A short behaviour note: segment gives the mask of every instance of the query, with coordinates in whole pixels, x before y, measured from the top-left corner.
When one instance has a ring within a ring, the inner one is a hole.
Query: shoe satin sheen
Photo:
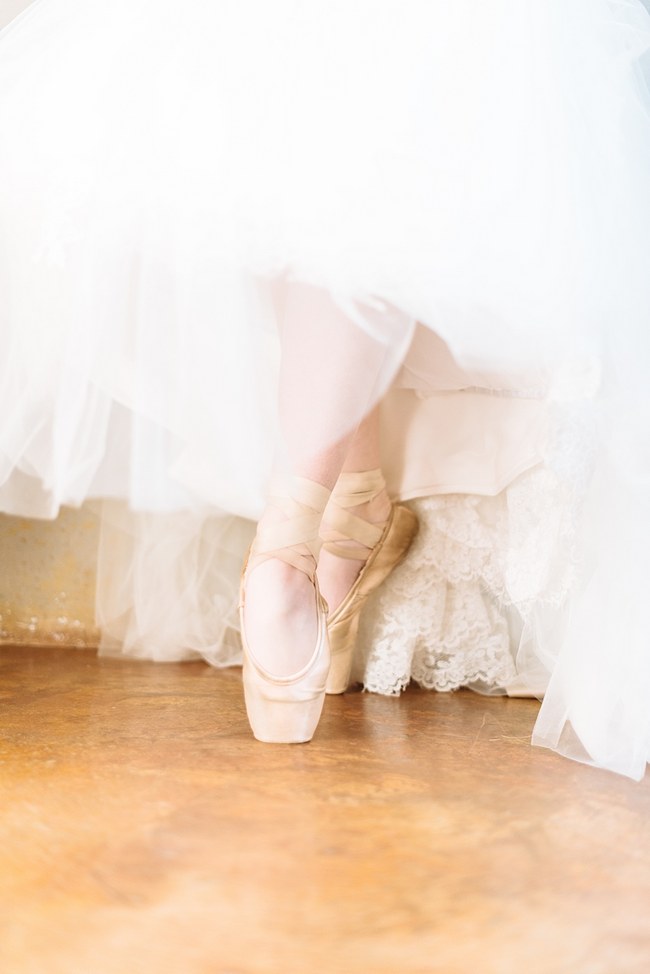
[[[327,694],[339,694],[344,692],[349,685],[354,651],[361,613],[369,595],[376,590],[405,556],[418,530],[417,516],[405,506],[395,504],[381,538],[370,554],[366,563],[347,596],[329,618],[328,625],[331,653],[331,664],[326,687]]]
[[[299,743],[311,740],[322,712],[327,677],[330,664],[330,652],[327,628],[327,605],[321,595],[316,574],[317,557],[320,548],[319,525],[331,492],[321,485],[304,478],[294,477],[289,484],[276,484],[268,501],[285,517],[274,524],[259,523],[256,536],[243,568],[240,585],[240,622],[243,652],[243,680],[245,704],[251,728],[256,739],[268,743]],[[252,653],[247,641],[244,619],[245,585],[247,574],[262,562],[270,558],[277,558],[307,575],[313,585],[317,618],[317,634],[315,647],[307,664],[290,676],[275,676],[259,663]]]
[[[318,724],[324,704],[326,683],[330,665],[330,651],[327,626],[327,607],[321,596],[315,580],[318,618],[318,633],[314,652],[308,663],[293,675],[276,677],[260,665],[251,652],[246,640],[243,615],[243,588],[240,603],[240,616],[243,651],[243,678],[245,705],[250,725],[256,739],[266,743],[301,743],[311,740]]]

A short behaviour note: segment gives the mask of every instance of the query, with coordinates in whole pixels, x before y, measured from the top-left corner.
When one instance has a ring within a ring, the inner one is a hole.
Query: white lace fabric
[[[496,497],[454,494],[430,497],[408,502],[420,520],[420,531],[407,557],[372,598],[363,617],[353,676],[366,690],[383,694],[399,694],[412,680],[424,688],[447,692],[465,686],[484,693],[517,692],[527,676],[518,657],[518,635],[529,604],[561,605],[571,587],[573,555],[567,521],[567,507],[559,481],[541,465],[518,478]],[[557,561],[557,541],[563,536],[564,566],[560,572],[549,572],[549,564]],[[540,688],[530,685],[531,694]]]

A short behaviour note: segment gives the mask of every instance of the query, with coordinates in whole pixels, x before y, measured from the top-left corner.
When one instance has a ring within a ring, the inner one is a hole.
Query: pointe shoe
[[[329,616],[328,623],[331,657],[331,663],[326,686],[326,694],[341,694],[348,688],[361,613],[370,594],[375,591],[404,558],[418,530],[417,516],[403,504],[393,504],[388,520],[378,526],[351,513],[349,509],[372,500],[380,495],[385,486],[381,470],[341,474],[333,494],[327,514],[327,526],[323,548],[342,557],[366,561],[347,596]],[[356,547],[342,544],[345,540],[358,542]]]
[[[302,478],[296,478],[292,485],[292,497],[275,497],[270,500],[285,513],[287,520],[259,529],[242,572],[240,590],[240,618],[243,655],[243,681],[245,704],[250,725],[256,740],[267,743],[303,743],[311,740],[318,724],[324,703],[326,683],[330,665],[330,653],[327,626],[327,606],[320,593],[316,573],[316,559],[320,543],[318,532],[320,521],[330,493],[325,487]],[[300,670],[288,676],[274,676],[256,660],[247,641],[244,623],[245,583],[248,574],[263,561],[270,558],[278,558],[306,573],[313,583],[317,616],[317,639],[311,658]]]

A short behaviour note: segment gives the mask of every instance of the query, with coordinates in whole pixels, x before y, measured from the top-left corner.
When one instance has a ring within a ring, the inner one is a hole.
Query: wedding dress
[[[650,183],[650,99],[646,72],[650,18],[641,0],[327,0],[186,0],[37,0],[0,35],[0,509],[11,514],[54,518],[61,506],[96,500],[103,521],[97,592],[104,651],[167,660],[201,656],[218,667],[241,663],[236,606],[241,559],[261,510],[274,456],[286,446],[277,410],[280,334],[296,288],[310,289],[299,359],[308,386],[325,373],[324,349],[337,348],[337,330],[365,350],[356,389],[331,389],[345,405],[345,420],[313,435],[324,448],[381,400],[386,474],[393,493],[414,505],[423,525],[415,547],[367,608],[353,675],[370,691],[398,694],[412,678],[425,687],[544,695],[533,741],[578,759],[640,779],[650,754],[650,642],[645,579],[650,543]]]

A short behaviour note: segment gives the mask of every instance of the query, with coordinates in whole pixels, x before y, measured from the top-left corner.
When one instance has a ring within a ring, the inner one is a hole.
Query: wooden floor
[[[534,701],[481,698],[468,692],[444,695],[414,690],[394,699],[356,692],[329,699],[314,741],[286,747],[255,742],[245,719],[239,667],[219,672],[199,663],[169,665],[103,660],[84,650],[38,650],[21,647],[0,651],[4,723],[1,748],[0,891],[0,968],[4,974],[250,974],[258,972],[370,974],[424,972],[495,974],[621,974],[650,971],[650,777],[641,784],[574,764],[527,744],[537,707]]]

